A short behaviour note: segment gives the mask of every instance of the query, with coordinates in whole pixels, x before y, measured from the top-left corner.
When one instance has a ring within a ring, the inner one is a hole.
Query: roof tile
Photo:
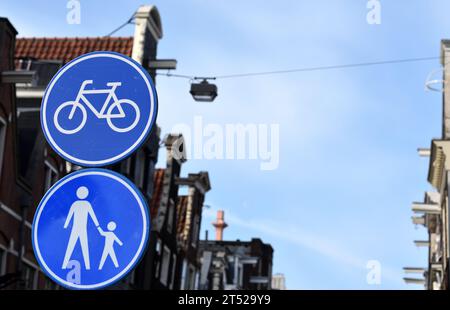
[[[40,38],[32,37],[34,38],[17,38],[16,41],[15,58],[34,58],[42,60],[60,60],[66,63],[79,56],[86,53],[96,51],[114,51],[131,57],[133,42],[133,37],[99,37],[67,38],[48,38],[44,37]]]

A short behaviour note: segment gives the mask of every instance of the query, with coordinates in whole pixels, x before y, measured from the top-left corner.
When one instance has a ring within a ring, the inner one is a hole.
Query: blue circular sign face
[[[81,56],[71,61],[61,68],[48,85],[42,100],[41,113],[41,123],[44,134],[49,143],[57,153],[67,160],[78,165],[91,167],[108,165],[124,158],[134,152],[145,139],[151,130],[157,116],[157,94],[151,78],[145,69],[135,61],[124,55],[112,52],[93,52]]]
[[[148,209],[144,199],[134,184],[117,173],[104,169],[83,169],[67,176],[60,180],[46,193],[38,207],[32,225],[32,242],[35,255],[41,267],[49,277],[62,286],[75,289],[96,289],[110,285],[127,275],[138,262],[146,247],[150,225]]]

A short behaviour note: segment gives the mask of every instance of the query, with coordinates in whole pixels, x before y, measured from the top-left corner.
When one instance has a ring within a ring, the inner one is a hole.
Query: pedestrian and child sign
[[[147,207],[144,199],[134,184],[117,173],[104,169],[97,169],[91,168],[78,171],[68,175],[56,183],[45,195],[37,209],[33,223],[32,238],[35,254],[42,268],[54,281],[68,288],[83,289],[91,289],[104,287],[115,282],[124,276],[135,266],[143,252],[148,238],[150,222]]]
[[[122,175],[106,169],[88,168],[71,173],[54,184],[43,197],[35,213],[32,228],[32,240],[35,256],[43,271],[53,280],[66,288],[79,289],[99,289],[117,282],[133,269],[145,251],[150,229],[150,219],[146,201],[136,186]],[[41,104],[41,123],[44,134],[51,147],[66,160],[83,167],[97,167],[109,165],[128,157],[143,143],[154,125],[157,113],[157,95],[152,79],[142,66],[127,56],[111,52],[93,52],[81,56],[69,62],[58,71],[47,87]]]

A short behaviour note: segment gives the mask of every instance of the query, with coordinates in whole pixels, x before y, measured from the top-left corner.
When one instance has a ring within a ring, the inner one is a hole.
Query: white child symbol
[[[123,244],[113,231],[116,229],[116,223],[112,221],[110,221],[107,225],[107,229],[110,231],[103,231],[101,227],[98,227],[98,230],[101,235],[105,237],[105,243],[102,255],[98,269],[98,270],[102,270],[104,264],[108,256],[110,257],[115,267],[118,268],[119,266],[114,249],[114,243],[117,242],[121,247]]]

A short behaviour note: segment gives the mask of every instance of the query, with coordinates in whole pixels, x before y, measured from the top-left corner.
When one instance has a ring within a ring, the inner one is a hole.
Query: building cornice
[[[445,170],[450,170],[450,140],[432,140],[431,149],[431,154],[430,158],[428,176],[428,180],[432,186],[436,188],[439,191],[441,188],[445,175]]]

